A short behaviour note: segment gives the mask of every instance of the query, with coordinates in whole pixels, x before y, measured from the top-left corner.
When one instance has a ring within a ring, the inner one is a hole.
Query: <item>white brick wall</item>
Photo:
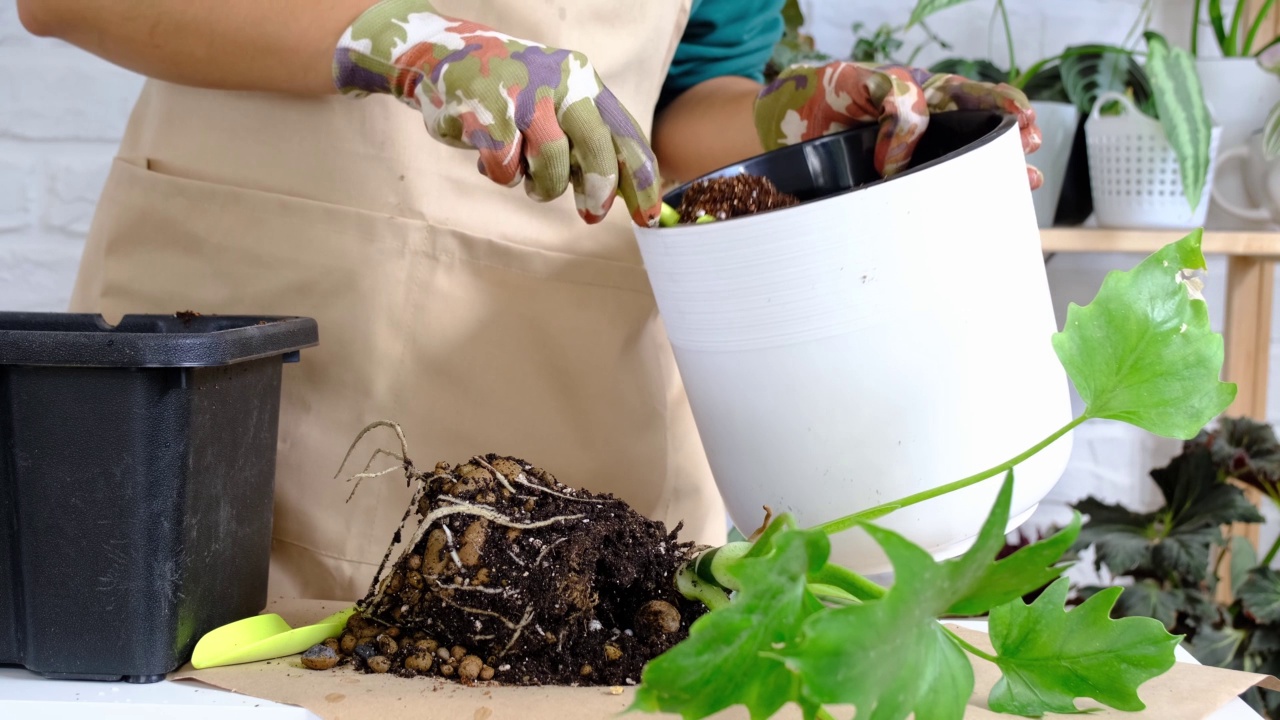
[[[64,310],[84,240],[110,161],[142,81],[138,76],[107,64],[61,42],[31,37],[18,23],[14,3],[0,0],[0,310]],[[1074,459],[1056,495],[1066,501],[1087,492],[1145,507],[1153,501],[1152,486],[1144,480],[1147,469],[1167,459],[1177,446],[1114,424],[1092,424],[1079,431]],[[1135,18],[1142,0],[1009,0],[1018,58],[1023,64],[1081,42],[1120,42]],[[857,19],[873,28],[882,22],[902,23],[914,0],[801,0],[820,47],[833,55],[845,55],[853,43],[852,24]],[[1130,267],[1137,256],[1059,256],[1048,266],[1060,318],[1068,301],[1088,302],[1108,269]],[[1005,57],[1002,35],[987,41],[992,0],[975,0],[967,6],[950,9],[932,24],[954,45],[954,55]],[[1190,4],[1187,0],[1159,2],[1158,26],[1177,42],[1185,37]],[[1215,324],[1221,328],[1221,286],[1212,286],[1213,277],[1222,278],[1223,263],[1211,260],[1210,300]],[[1270,415],[1280,417],[1280,375],[1273,361]],[[925,65],[940,56],[935,47],[916,60]],[[1276,314],[1277,333],[1280,337],[1280,313]]]
[[[0,310],[65,310],[85,236],[111,160],[142,81],[141,77],[110,65],[60,41],[33,37],[19,24],[14,2],[0,0]]]

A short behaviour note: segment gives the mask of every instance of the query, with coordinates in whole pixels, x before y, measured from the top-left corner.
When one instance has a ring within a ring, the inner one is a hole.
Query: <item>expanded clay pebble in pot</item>
[[[706,611],[702,604],[685,599],[675,588],[675,574],[692,555],[693,544],[676,542],[677,532],[640,515],[621,500],[564,486],[550,474],[520,459],[489,454],[456,466],[442,463],[424,474],[405,461],[406,473],[417,488],[409,507],[418,527],[399,530],[383,566],[403,536],[404,549],[385,574],[382,567],[336,644],[343,663],[367,672],[448,677],[466,683],[489,680],[510,685],[622,685],[638,683],[644,664],[687,637],[689,624]]]

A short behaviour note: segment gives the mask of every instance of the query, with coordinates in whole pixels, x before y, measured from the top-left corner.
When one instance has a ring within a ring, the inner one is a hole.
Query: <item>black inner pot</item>
[[[717,170],[698,179],[722,178],[746,174],[766,177],[781,191],[795,196],[802,202],[817,200],[884,182],[874,168],[874,152],[879,124],[869,124],[795,145],[781,148]],[[908,170],[897,177],[906,175],[989,143],[1010,127],[1016,128],[1016,117],[993,111],[957,110],[932,115],[927,129],[917,146]],[[665,202],[677,209],[690,182],[677,187],[664,197]]]

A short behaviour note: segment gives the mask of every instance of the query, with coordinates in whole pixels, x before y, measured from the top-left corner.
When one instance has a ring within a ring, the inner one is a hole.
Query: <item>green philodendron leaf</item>
[[[1186,273],[1206,268],[1200,248],[1202,232],[1198,230],[1158,251],[1130,271],[1108,273],[1093,301],[1086,306],[1070,304],[1064,329],[1051,338],[1055,351],[1086,405],[1085,417],[1121,420],[1167,438],[1191,439],[1234,400],[1237,386],[1219,381],[1224,355],[1223,338],[1210,330],[1207,306],[1198,291],[1199,281]]]
[[[1271,569],[1263,567],[1252,570],[1239,588],[1237,594],[1245,611],[1259,623],[1272,623],[1280,620],[1280,575]]]
[[[993,595],[983,585],[1003,544],[1012,494],[1012,473],[1005,478],[995,505],[970,550],[960,557],[938,563],[928,553],[895,533],[872,525],[862,526],[883,549],[894,567],[895,582],[882,599],[814,614],[804,621],[798,641],[776,651],[798,678],[803,699],[812,707],[834,704],[857,706],[859,716],[885,720],[900,720],[914,713],[915,720],[945,720],[962,718],[974,684],[972,666],[961,649],[936,620],[950,609],[967,603],[982,607]],[[1040,547],[1026,557],[1005,565],[1002,594],[1020,595],[1038,587],[1045,570]]]
[[[878,542],[894,565],[895,584],[881,600],[815,614],[806,620],[795,646],[778,651],[799,678],[803,695],[811,705],[854,704],[860,716],[889,720],[901,720],[914,713],[916,720],[960,720],[974,688],[973,668],[963,652],[935,619],[946,610],[948,598],[961,593],[954,586],[955,574],[935,562],[929,554],[893,532],[869,525],[865,529]]]
[[[1177,47],[1171,47],[1161,34],[1149,31],[1145,33],[1149,52],[1145,70],[1153,87],[1159,121],[1178,159],[1184,194],[1192,210],[1199,205],[1209,170],[1212,122],[1193,59],[1187,51]]]
[[[804,618],[822,608],[806,589],[807,576],[824,566],[829,552],[828,538],[819,531],[786,529],[787,516],[776,519],[748,554],[727,567],[742,586],[729,606],[700,617],[691,627],[688,639],[646,664],[631,710],[679,713],[684,719],[704,718],[736,704],[747,705],[753,719],[770,717],[787,702],[796,699],[796,679],[778,658],[766,655],[794,639]]]
[[[1076,698],[1090,698],[1121,711],[1139,711],[1146,707],[1136,692],[1142,683],[1169,670],[1175,662],[1174,650],[1182,637],[1169,634],[1160,622],[1150,618],[1132,617],[1114,620],[1108,615],[1122,588],[1106,588],[1071,610],[1065,610],[1068,587],[1067,578],[1058,579],[1029,606],[1018,600],[992,610],[988,629],[1003,676],[990,691],[989,704],[993,711],[1039,718],[1045,712],[1077,713]]]
[[[953,615],[979,615],[1044,586],[1060,576],[1070,566],[1060,562],[1081,532],[1081,516],[1077,512],[1070,523],[1054,535],[1022,548],[986,567],[971,593],[950,607],[946,613]]]

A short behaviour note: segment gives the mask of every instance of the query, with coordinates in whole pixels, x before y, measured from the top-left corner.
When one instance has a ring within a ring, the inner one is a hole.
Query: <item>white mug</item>
[[[1222,172],[1233,163],[1241,163],[1242,180],[1246,191],[1248,206],[1242,206],[1235,200],[1228,198],[1220,189],[1220,185],[1215,183],[1212,192],[1213,199],[1222,209],[1241,219],[1280,225],[1280,158],[1267,158],[1263,150],[1262,134],[1260,130],[1251,135],[1247,144],[1230,149],[1219,156],[1217,172]]]

